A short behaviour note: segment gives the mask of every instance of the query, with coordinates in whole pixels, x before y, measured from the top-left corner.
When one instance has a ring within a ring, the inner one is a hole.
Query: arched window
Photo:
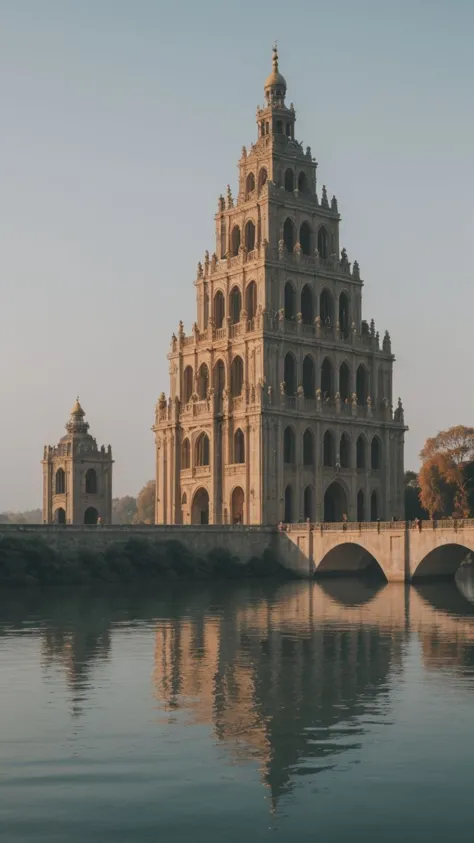
[[[318,251],[320,258],[327,259],[329,255],[329,237],[327,232],[324,226],[320,226],[318,233]]]
[[[348,297],[343,291],[339,298],[339,319],[341,336],[345,339],[349,338],[350,332],[350,306]]]
[[[61,524],[66,524],[66,514],[65,510],[61,507],[60,507],[55,511],[54,516],[54,523]]]
[[[308,428],[305,431],[303,435],[303,464],[306,466],[312,466],[314,463],[314,438],[312,430]]]
[[[324,435],[323,442],[323,465],[326,467],[335,467],[335,442],[334,437],[331,431],[327,430]]]
[[[374,490],[371,495],[371,521],[377,521],[379,516],[378,511],[378,499],[377,492]]]
[[[239,464],[245,464],[245,443],[244,434],[240,428],[234,433],[234,463]]]
[[[253,251],[255,247],[255,225],[252,220],[248,220],[245,227],[245,246],[248,251]]]
[[[339,374],[339,391],[342,403],[348,401],[350,396],[350,370],[348,364],[345,362],[343,362],[340,367]]]
[[[380,439],[376,436],[374,436],[371,443],[371,470],[380,470],[381,466],[381,443]]]
[[[308,325],[312,325],[314,320],[313,295],[309,285],[305,285],[302,290],[301,297],[301,311],[303,323]]]
[[[240,487],[235,487],[232,493],[231,504],[232,524],[242,524],[244,520],[244,490]]]
[[[207,366],[204,362],[200,367],[198,373],[198,394],[200,400],[205,400],[207,397],[209,385],[209,371]]]
[[[329,326],[333,325],[333,299],[331,295],[328,290],[324,289],[321,293],[320,298],[320,314],[321,324],[325,326]]]
[[[209,438],[206,433],[202,432],[198,437],[196,441],[195,452],[195,466],[209,466],[210,462],[210,447]]]
[[[358,368],[356,374],[356,383],[357,403],[360,405],[366,405],[368,396],[368,373],[364,365],[362,363]]]
[[[276,121],[276,134],[283,134],[283,123],[281,120],[277,120],[279,121]]]
[[[215,365],[214,370],[214,376],[213,380],[214,384],[214,389],[216,394],[222,396],[223,391],[225,387],[225,366],[223,360],[218,360]]]
[[[188,403],[190,400],[193,393],[193,368],[190,366],[186,366],[183,375],[183,397],[184,403]]]
[[[357,521],[361,522],[365,520],[365,510],[364,493],[362,489],[359,489],[357,496]]]
[[[181,466],[182,470],[191,468],[191,460],[190,443],[188,438],[185,438],[182,444],[181,455]]]
[[[304,519],[311,521],[313,520],[313,490],[311,486],[307,486],[304,490]]]
[[[284,519],[285,523],[293,523],[293,495],[292,488],[289,484],[285,489],[284,498]]]
[[[298,189],[300,193],[309,193],[308,182],[306,175],[302,170],[299,174],[298,179]]]
[[[91,468],[87,470],[85,478],[85,489],[86,493],[91,494],[97,494],[97,475],[95,469]]]
[[[241,295],[240,291],[238,287],[234,287],[231,291],[230,296],[229,308],[231,321],[231,324],[236,324],[240,322],[240,315],[242,307],[241,299]]]
[[[66,490],[66,476],[64,470],[61,468],[59,468],[56,473],[55,478],[55,494],[64,494]]]
[[[255,177],[253,173],[251,173],[247,176],[246,185],[246,195],[248,199],[249,194],[253,192],[255,189]]]
[[[223,327],[223,323],[225,314],[225,301],[223,293],[219,289],[216,293],[214,297],[214,316],[215,326],[219,329]]]
[[[284,463],[287,464],[291,464],[291,465],[295,463],[295,452],[296,448],[295,439],[295,435],[294,431],[292,427],[289,426],[285,428],[284,435],[283,450],[284,454]]]
[[[285,221],[283,231],[283,238],[286,249],[289,253],[293,253],[295,243],[294,230],[294,226],[292,221],[289,217]]]
[[[245,298],[247,317],[250,320],[254,318],[256,314],[257,304],[257,290],[255,281],[251,281],[246,287]]]
[[[234,398],[240,395],[242,391],[243,381],[243,362],[241,356],[236,356],[233,360],[231,366],[231,393]]]
[[[299,240],[301,248],[303,254],[307,255],[311,255],[311,231],[310,227],[307,222],[303,222],[300,228]]]
[[[329,358],[325,358],[321,367],[321,389],[323,400],[333,397],[334,393],[334,388],[333,367]]]
[[[241,240],[241,236],[240,227],[236,225],[233,227],[231,235],[231,242],[232,256],[238,256],[239,252]]]
[[[366,469],[366,442],[364,437],[361,435],[357,438],[356,449],[357,469]]]
[[[259,174],[258,182],[259,188],[259,192],[263,187],[267,181],[268,176],[267,171],[265,167],[264,167],[260,169]]]
[[[290,396],[295,396],[297,387],[296,378],[296,362],[293,354],[289,352],[285,357],[284,364],[284,379],[286,387],[286,394]]]
[[[313,358],[308,355],[304,358],[303,365],[303,383],[304,397],[310,399],[314,399],[315,395],[315,374]]]
[[[287,169],[285,173],[284,182],[284,187],[286,191],[290,192],[294,192],[294,173],[292,169]]]
[[[288,281],[285,285],[284,294],[284,310],[285,318],[289,320],[294,319],[296,315],[296,293],[294,288],[292,284]]]
[[[339,455],[341,468],[347,469],[350,468],[350,457],[351,445],[349,436],[345,433],[343,433],[340,440],[340,451]]]

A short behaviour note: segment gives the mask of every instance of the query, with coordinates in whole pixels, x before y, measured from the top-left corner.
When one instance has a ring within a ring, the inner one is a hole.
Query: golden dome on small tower
[[[76,401],[72,409],[70,414],[71,416],[75,416],[84,417],[85,413],[81,406],[80,402],[79,401],[79,396],[77,396]]]
[[[273,64],[273,70],[266,80],[264,88],[266,93],[270,89],[278,89],[285,93],[286,91],[286,81],[282,74],[279,72],[278,61],[278,50],[276,44],[273,48],[273,56],[272,60]]]

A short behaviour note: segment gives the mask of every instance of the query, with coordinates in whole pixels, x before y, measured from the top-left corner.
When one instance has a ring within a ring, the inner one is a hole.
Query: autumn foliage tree
[[[419,475],[420,501],[431,517],[468,517],[472,514],[474,505],[474,427],[455,426],[427,440],[420,454],[422,465]]]
[[[155,524],[155,504],[156,484],[154,480],[152,480],[147,482],[136,497],[137,509],[133,519],[133,523],[151,524]]]

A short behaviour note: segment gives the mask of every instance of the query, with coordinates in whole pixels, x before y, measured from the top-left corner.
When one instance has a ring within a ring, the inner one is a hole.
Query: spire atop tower
[[[266,100],[269,105],[273,103],[283,104],[286,93],[286,81],[282,74],[279,71],[279,56],[276,41],[273,47],[272,63],[273,67],[271,74],[268,76],[264,87]]]

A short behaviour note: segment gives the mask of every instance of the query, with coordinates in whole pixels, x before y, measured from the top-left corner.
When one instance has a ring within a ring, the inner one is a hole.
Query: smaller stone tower
[[[66,435],[62,437],[57,446],[45,446],[43,461],[43,522],[65,524],[96,524],[100,516],[104,524],[111,524],[112,494],[112,454],[111,445],[98,447],[96,440],[89,434],[89,424],[84,420],[85,414],[77,398],[66,426]]]

